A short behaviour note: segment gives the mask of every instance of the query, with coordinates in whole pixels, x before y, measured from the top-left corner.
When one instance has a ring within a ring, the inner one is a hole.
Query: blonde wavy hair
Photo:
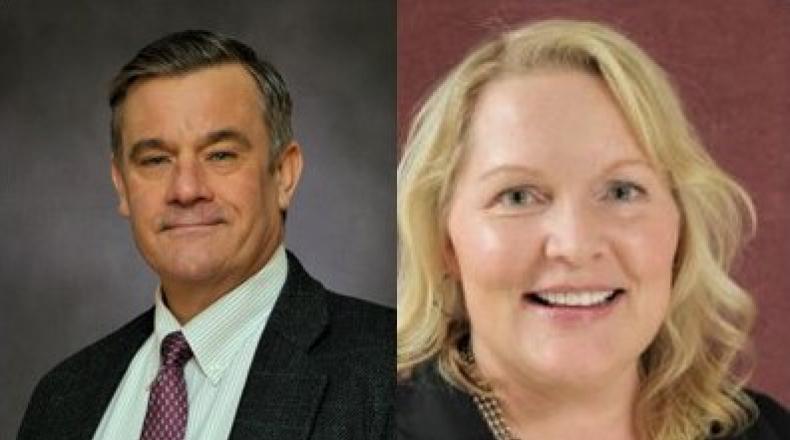
[[[714,163],[689,123],[665,72],[631,41],[609,27],[594,23],[551,19],[504,33],[474,49],[433,91],[414,118],[398,170],[398,195],[397,200],[399,243],[397,347],[397,376],[405,379],[418,364],[434,361],[447,381],[468,392],[485,392],[468,380],[458,344],[470,333],[461,287],[447,278],[442,250],[447,238],[447,211],[457,173],[464,156],[464,138],[482,86],[505,75],[524,74],[543,68],[575,69],[595,75],[607,84],[649,160],[657,170],[666,174],[682,218],[669,310],[658,334],[640,358],[641,383],[635,411],[641,438],[656,440],[693,440],[733,433],[747,426],[756,415],[756,406],[741,389],[750,373],[749,335],[755,315],[753,299],[727,274],[738,250],[754,232],[757,218],[749,194]]]

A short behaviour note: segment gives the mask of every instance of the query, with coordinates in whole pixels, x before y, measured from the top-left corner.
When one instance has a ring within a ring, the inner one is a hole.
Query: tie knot
[[[183,367],[193,354],[183,334],[179,331],[168,334],[163,340],[161,347],[161,360],[162,366],[168,367],[172,366],[180,368]]]

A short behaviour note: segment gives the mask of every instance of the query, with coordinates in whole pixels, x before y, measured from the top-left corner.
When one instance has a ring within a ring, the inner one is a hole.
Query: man
[[[394,387],[394,313],[385,308],[328,292],[304,271],[297,259],[283,249],[284,219],[302,170],[302,154],[290,131],[291,97],[279,73],[241,42],[205,31],[186,31],[164,37],[141,50],[114,79],[110,100],[112,111],[112,179],[119,196],[119,212],[129,219],[138,249],[161,280],[153,308],[114,333],[69,358],[44,377],[35,390],[19,432],[19,439],[374,439],[391,437],[392,394]]]

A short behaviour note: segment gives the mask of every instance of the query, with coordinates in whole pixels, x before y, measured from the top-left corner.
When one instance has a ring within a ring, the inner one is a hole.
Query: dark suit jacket
[[[395,359],[395,315],[392,310],[330,292],[307,274],[295,257],[289,253],[287,279],[266,326],[253,359],[229,438],[234,440],[257,439],[358,439],[362,440],[392,438],[392,425]],[[91,439],[132,358],[153,331],[153,310],[149,310],[119,330],[64,361],[42,379],[35,390],[19,431],[19,440]]]
[[[426,363],[416,369],[411,378],[398,384],[396,394],[396,431],[398,440],[433,440],[442,439],[465,440],[495,440],[470,396],[451,386],[438,374],[433,363]],[[790,440],[790,414],[777,403],[766,396],[750,392],[760,411],[758,420],[739,435],[720,440]]]

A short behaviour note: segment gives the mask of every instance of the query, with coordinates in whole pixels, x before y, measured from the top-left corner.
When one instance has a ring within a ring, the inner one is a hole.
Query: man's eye
[[[237,156],[235,153],[227,151],[217,151],[209,154],[208,159],[211,161],[224,161],[236,158]]]
[[[140,159],[139,164],[145,167],[151,167],[160,165],[165,164],[168,160],[168,156],[151,156],[145,157]]]
[[[625,181],[615,181],[610,184],[606,194],[606,198],[618,202],[631,202],[639,199],[646,195],[646,190],[636,183]]]

